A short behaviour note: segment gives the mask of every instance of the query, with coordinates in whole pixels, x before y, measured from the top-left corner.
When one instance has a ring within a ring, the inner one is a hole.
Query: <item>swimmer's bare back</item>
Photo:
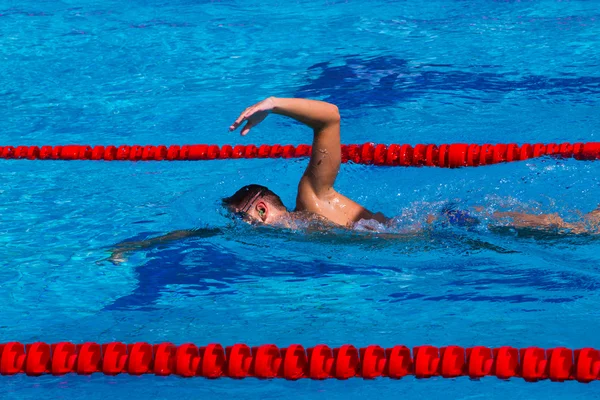
[[[264,120],[269,113],[277,114],[289,117],[298,121],[313,129],[312,153],[307,167],[299,183],[296,201],[296,211],[304,211],[316,214],[338,225],[350,227],[362,219],[373,219],[383,223],[388,220],[380,213],[373,213],[354,201],[337,192],[333,187],[339,171],[341,162],[340,115],[337,106],[326,102],[306,99],[270,97],[247,108],[230,127],[231,132],[236,129],[243,123],[247,122],[240,132],[244,136],[255,126]]]

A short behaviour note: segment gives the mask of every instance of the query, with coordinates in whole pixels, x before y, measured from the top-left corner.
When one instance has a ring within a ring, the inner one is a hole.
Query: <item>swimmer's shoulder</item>
[[[344,226],[350,228],[356,223],[361,220],[372,220],[383,224],[388,223],[390,219],[380,212],[373,213],[360,204],[337,192],[332,190],[330,194],[331,198],[327,200],[319,199],[306,193],[298,194],[296,205],[296,212],[308,219],[327,221],[337,226]],[[314,205],[319,205],[315,209]]]

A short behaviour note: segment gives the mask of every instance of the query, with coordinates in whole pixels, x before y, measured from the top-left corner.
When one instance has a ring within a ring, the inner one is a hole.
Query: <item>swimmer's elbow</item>
[[[341,120],[341,118],[338,107],[336,105],[329,103],[329,107],[330,105],[331,109],[329,112],[330,117],[329,120],[330,123],[339,124]]]
[[[326,102],[320,101],[316,103],[318,106],[318,112],[316,115],[316,119],[321,127],[326,127],[335,125],[339,125],[341,119],[338,107],[334,104]]]

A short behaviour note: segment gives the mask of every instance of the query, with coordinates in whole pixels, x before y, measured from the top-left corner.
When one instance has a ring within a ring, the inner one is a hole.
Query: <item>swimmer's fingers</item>
[[[252,121],[248,121],[241,131],[241,135],[244,136],[248,134],[251,128],[255,125]]]
[[[114,252],[108,257],[102,259],[95,262],[96,264],[97,265],[102,266],[107,262],[109,262],[116,266],[118,266],[123,263],[127,261],[126,257],[121,253],[119,252]]]
[[[271,111],[274,107],[274,101],[272,97],[270,97],[249,107],[245,109],[235,121],[229,128],[230,131],[234,131],[236,129],[245,121],[251,122],[250,127],[254,126],[261,122]],[[242,135],[248,134],[249,128],[246,131],[247,124],[242,133]]]
[[[107,259],[114,265],[117,266],[127,261],[127,257],[122,253],[116,253],[112,255]]]
[[[259,103],[245,109],[236,120],[230,127],[229,130],[232,131],[238,128],[244,121],[252,119],[256,115],[263,111],[260,107],[260,103]],[[259,121],[252,124],[255,125],[264,119],[264,116],[259,117]]]
[[[244,121],[252,114],[249,111],[254,107],[247,107],[234,122],[229,128],[230,131],[233,131],[239,127],[242,123]]]
[[[256,107],[250,109],[247,113],[246,117],[241,121],[246,120],[247,122],[243,129],[242,128],[241,135],[243,136],[247,135],[251,128],[257,125],[265,119],[268,115],[268,111],[262,110]]]

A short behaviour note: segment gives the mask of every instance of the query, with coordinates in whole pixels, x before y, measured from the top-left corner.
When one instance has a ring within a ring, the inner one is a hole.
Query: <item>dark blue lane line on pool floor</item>
[[[526,75],[522,76],[518,73],[469,72],[457,70],[448,70],[454,66],[431,65],[423,65],[419,68],[409,65],[407,60],[389,56],[382,56],[371,58],[363,58],[356,56],[344,57],[344,65],[331,66],[328,62],[318,63],[309,68],[308,75],[319,74],[300,87],[294,94],[298,97],[317,97],[336,104],[342,109],[349,108],[359,108],[369,105],[387,106],[400,102],[442,91],[455,91],[463,96],[470,91],[479,91],[486,97],[484,101],[489,102],[489,94],[506,93],[517,91],[547,91],[546,96],[567,95],[581,95],[572,97],[570,101],[588,103],[595,100],[589,98],[590,94],[600,94],[600,77],[587,76],[577,77],[549,77],[541,75]],[[489,69],[501,66],[473,66],[473,68],[484,68]],[[505,99],[501,97],[498,101]]]

